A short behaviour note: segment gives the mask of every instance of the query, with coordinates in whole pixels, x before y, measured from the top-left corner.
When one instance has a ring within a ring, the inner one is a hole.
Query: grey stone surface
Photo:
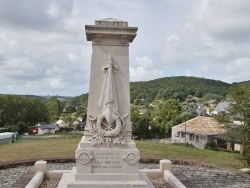
[[[33,166],[21,166],[21,167],[5,169],[4,170],[0,170],[0,188],[11,188],[14,183],[24,174],[29,172],[32,171]]]
[[[250,188],[250,176],[248,175],[242,176],[241,174],[235,173],[238,171],[233,171],[225,169],[215,168],[200,167],[196,166],[182,165],[173,165],[173,172],[182,182],[185,185],[189,188]],[[15,183],[20,177],[26,173],[33,171],[33,166],[21,166],[23,167],[12,168],[0,170],[0,188],[12,188]],[[73,169],[71,168],[77,164],[74,163],[48,163],[48,170],[56,169],[61,170],[68,170]],[[159,168],[159,164],[140,164],[139,168],[143,168],[154,169]]]
[[[200,167],[196,166],[180,165],[176,165],[173,169],[174,174],[180,174],[188,179],[192,184],[187,187],[194,188],[237,188],[235,187],[242,188],[249,188],[250,186],[250,179],[242,176],[239,174],[230,170],[214,168]],[[177,177],[178,179],[178,175],[176,175]]]

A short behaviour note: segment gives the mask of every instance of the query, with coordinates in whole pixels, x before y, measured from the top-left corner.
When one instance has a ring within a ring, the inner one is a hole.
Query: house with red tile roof
[[[227,130],[226,126],[223,124],[218,123],[214,118],[210,117],[199,116],[192,119],[182,123],[173,127],[172,128],[172,143],[184,143],[192,145],[197,148],[204,149],[206,144],[206,143],[215,141],[214,140],[215,136],[217,136],[221,134],[226,132]]]

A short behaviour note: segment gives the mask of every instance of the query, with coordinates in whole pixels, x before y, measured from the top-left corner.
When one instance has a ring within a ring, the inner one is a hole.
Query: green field
[[[203,150],[188,146],[179,144],[161,144],[152,142],[140,141],[136,141],[138,147],[142,158],[149,158],[172,159],[187,160],[208,163],[238,169],[246,167],[244,159],[241,155],[237,153],[223,152],[219,151]],[[22,160],[35,159],[57,158],[60,157],[65,158],[70,157],[74,157],[77,146],[81,138],[79,135],[77,138],[57,138],[49,139],[21,141],[13,144],[0,145],[0,163],[5,162]]]

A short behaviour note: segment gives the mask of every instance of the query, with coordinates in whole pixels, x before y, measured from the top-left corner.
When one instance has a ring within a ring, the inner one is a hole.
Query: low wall
[[[34,165],[36,161],[40,160],[44,160],[48,162],[49,163],[68,163],[75,162],[75,158],[73,157],[71,158],[50,158],[38,159],[34,159],[18,161],[8,162],[0,163],[0,171],[1,169],[14,168],[20,166],[30,166]],[[168,159],[173,163],[171,164],[188,165],[196,166],[211,167],[215,167],[214,165],[201,162],[194,161],[188,160],[184,160]],[[153,163],[157,164],[163,159],[153,158],[141,158],[140,161],[140,163]]]

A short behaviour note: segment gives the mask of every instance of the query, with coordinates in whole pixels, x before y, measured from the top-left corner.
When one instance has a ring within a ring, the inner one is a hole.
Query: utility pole
[[[186,143],[186,120],[185,122],[185,145]]]

